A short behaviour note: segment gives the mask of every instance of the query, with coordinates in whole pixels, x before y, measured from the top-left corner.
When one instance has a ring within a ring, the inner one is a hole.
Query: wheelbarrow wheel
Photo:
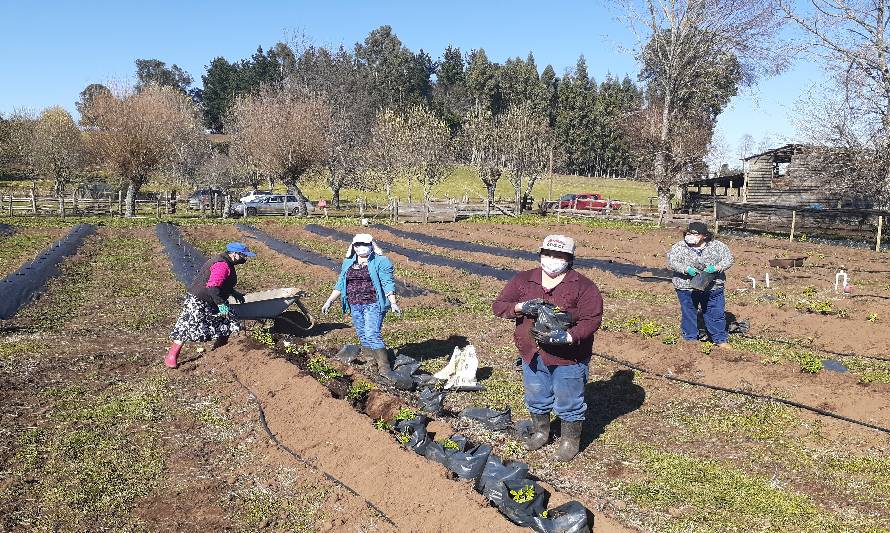
[[[299,311],[290,311],[281,315],[277,318],[285,322],[302,331],[309,331],[314,327],[315,323],[314,319],[308,310],[298,298],[294,303],[295,303]],[[286,316],[288,313],[292,313],[296,315],[295,320]]]

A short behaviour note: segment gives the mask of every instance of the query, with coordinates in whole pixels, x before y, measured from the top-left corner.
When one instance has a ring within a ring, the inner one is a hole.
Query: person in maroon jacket
[[[532,432],[525,446],[530,450],[539,449],[549,441],[551,410],[561,418],[561,439],[556,455],[558,461],[571,461],[579,452],[581,432],[587,409],[584,393],[594,336],[602,322],[603,302],[599,289],[594,282],[572,269],[575,252],[575,244],[572,238],[561,235],[550,235],[544,239],[540,252],[540,266],[517,274],[510,280],[492,305],[496,316],[516,320],[514,340],[521,356],[523,370],[524,398],[532,420]],[[554,329],[535,326],[542,305],[557,306],[559,312],[567,312],[571,317],[566,327]]]
[[[240,325],[237,319],[230,314],[228,300],[230,296],[240,303],[244,303],[244,296],[234,288],[237,283],[236,265],[245,263],[249,257],[255,256],[244,243],[232,242],[227,245],[224,253],[212,257],[204,264],[189,288],[181,313],[170,335],[172,343],[164,362],[167,367],[174,368],[178,367],[178,357],[184,341],[201,342],[214,341],[214,349],[226,344],[230,335],[240,330]]]

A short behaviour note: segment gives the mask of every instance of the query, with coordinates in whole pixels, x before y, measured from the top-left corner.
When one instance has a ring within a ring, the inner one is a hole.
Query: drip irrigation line
[[[885,362],[890,362],[890,358],[861,354],[832,351],[828,349],[816,347],[810,347],[808,348],[832,355],[844,357],[854,357],[865,358]],[[788,345],[797,345],[794,342],[781,339],[763,339],[763,338],[746,335],[739,335],[743,338],[754,340],[766,340]]]
[[[179,281],[188,288],[203,264],[207,259],[198,249],[183,239],[179,228],[171,223],[164,222],[156,225],[156,234],[170,260],[173,272]]]
[[[262,242],[274,251],[302,262],[330,269],[337,273],[340,273],[341,263],[318,253],[301,248],[288,242],[277,239],[271,235],[251,225],[243,224],[236,224],[236,228],[242,232]],[[429,291],[409,284],[397,278],[396,283],[399,294],[408,297],[418,296],[434,291]]]
[[[682,378],[668,374],[662,374],[635,364],[603,353],[593,352],[595,356],[638,371],[642,373],[657,376],[667,380],[674,381],[686,384],[729,393],[742,395],[758,399],[772,401],[809,411],[819,415],[844,421],[886,433],[890,433],[890,429],[867,422],[852,418],[798,402],[777,397],[736,388],[719,386]]]
[[[267,435],[274,444],[282,449],[289,454],[300,463],[309,468],[320,473],[329,481],[343,488],[355,496],[363,499],[368,506],[380,515],[382,519],[394,527],[399,528],[381,509],[344,482],[316,466],[309,461],[303,458],[289,447],[281,442],[271,431],[268,424],[262,404],[258,398],[251,389],[244,384],[231,369],[228,370],[235,380],[249,395],[257,407],[259,416],[260,423]]]

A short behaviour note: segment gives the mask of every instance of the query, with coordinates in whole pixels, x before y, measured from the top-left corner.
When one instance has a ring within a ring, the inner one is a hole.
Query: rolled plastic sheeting
[[[95,232],[95,226],[87,224],[78,224],[66,236],[54,243],[33,260],[25,264],[16,271],[0,280],[0,292],[3,296],[0,300],[0,319],[8,319],[12,317],[23,307],[32,301],[41,291],[49,279],[59,273],[58,264],[62,259],[75,253],[86,237]]]
[[[179,228],[171,223],[159,223],[156,227],[156,233],[165,250],[171,262],[173,273],[182,284],[188,287],[191,283],[207,258],[194,246],[183,240]]]
[[[333,260],[320,254],[296,246],[290,243],[275,238],[269,234],[250,225],[242,224],[236,224],[236,228],[263,243],[274,251],[302,262],[330,269],[339,274],[342,262]],[[427,291],[407,284],[400,280],[396,280],[397,291],[401,296],[409,297],[418,296],[426,293]]]

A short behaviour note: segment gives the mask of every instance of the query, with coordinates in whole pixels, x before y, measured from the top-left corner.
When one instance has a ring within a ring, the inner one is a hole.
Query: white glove
[[[391,308],[393,312],[396,316],[401,317],[402,315],[402,311],[398,304],[396,302],[392,301],[389,303],[391,304]]]
[[[323,315],[327,315],[332,304],[332,300],[327,300],[323,305],[321,309],[321,311]]]

